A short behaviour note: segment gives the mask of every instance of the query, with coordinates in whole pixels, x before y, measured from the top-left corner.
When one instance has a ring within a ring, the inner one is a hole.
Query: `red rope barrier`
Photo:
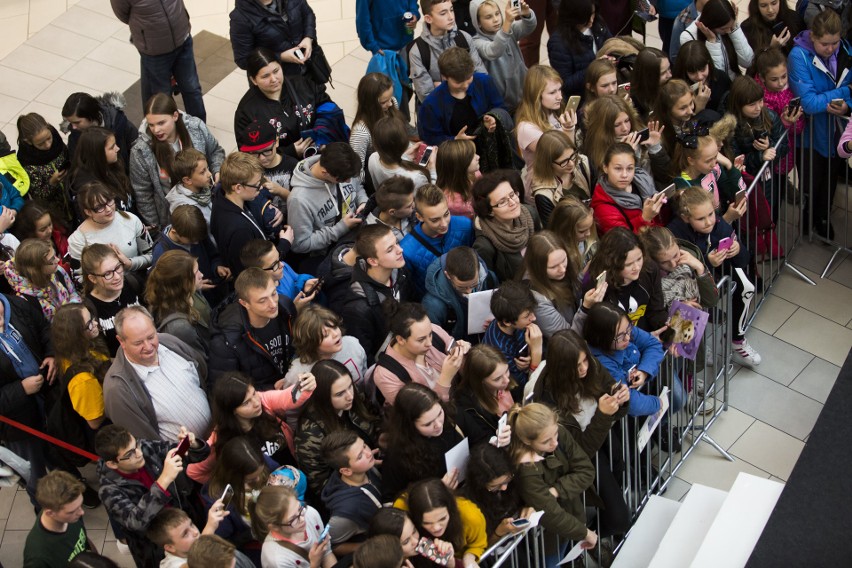
[[[84,450],[37,430],[1,415],[0,416],[0,421],[51,443],[64,449],[75,453],[93,461],[98,461],[100,458],[96,455]]]

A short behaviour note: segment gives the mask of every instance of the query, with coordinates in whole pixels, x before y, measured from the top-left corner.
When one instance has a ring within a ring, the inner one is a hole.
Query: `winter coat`
[[[366,533],[372,518],[378,510],[382,508],[381,493],[381,477],[374,467],[367,472],[367,484],[358,487],[352,486],[342,480],[339,471],[334,471],[328,480],[321,494],[322,500],[329,512],[332,544],[340,544],[346,540],[347,535],[335,530],[336,524],[332,520],[336,518],[345,519],[356,526],[359,534]]]
[[[475,228],[475,238],[472,246],[491,271],[495,274],[500,282],[515,278],[523,262],[523,256],[521,252],[505,252],[498,249],[493,244],[480,229]],[[522,203],[521,207],[527,208],[533,219],[534,232],[541,231],[541,223],[535,208]]]
[[[468,335],[467,331],[468,311],[467,299],[456,291],[452,284],[444,273],[446,266],[446,253],[439,258],[433,260],[426,271],[425,286],[426,292],[421,302],[428,315],[431,322],[444,328],[454,339],[465,339]],[[479,267],[478,272],[479,280],[472,292],[495,289],[498,284],[497,276],[489,270],[482,259],[478,258]],[[455,316],[455,324],[451,329],[447,329],[448,321],[451,315]]]
[[[470,448],[482,443],[487,443],[491,437],[496,435],[500,416],[492,413],[483,406],[472,392],[465,390],[459,390],[454,395],[452,401],[456,410],[455,418],[456,422],[468,438]]]
[[[29,198],[43,201],[50,209],[52,214],[56,215],[56,219],[67,223],[76,217],[71,212],[70,202],[66,189],[62,183],[55,186],[50,186],[50,179],[58,170],[70,168],[70,154],[66,145],[56,128],[49,126],[53,139],[51,149],[47,151],[40,150],[25,142],[20,143],[16,154],[19,161],[29,177]]]
[[[176,337],[200,353],[205,357],[209,357],[209,349],[211,332],[210,325],[201,318],[193,322],[186,313],[172,312],[157,322],[157,331],[161,333],[167,333]],[[195,293],[195,301],[201,301],[207,303],[200,291]],[[211,306],[207,305],[208,311]]]
[[[693,186],[700,186],[712,195],[714,205],[717,211],[717,215],[723,214],[734,200],[738,191],[747,188],[740,172],[737,168],[726,169],[717,163],[709,173],[697,179],[690,178],[685,172],[672,180],[678,189],[683,189]]]
[[[281,53],[294,47],[307,37],[312,38],[315,43],[317,38],[316,25],[316,16],[306,0],[288,0],[279,2],[286,13],[286,19],[269,11],[257,0],[237,0],[234,9],[230,14],[230,36],[235,63],[242,69],[246,69],[248,57],[253,50],[260,47],[266,47],[279,57]],[[288,75],[298,74],[302,66],[294,64],[283,64],[284,73]]]
[[[619,306],[627,313],[633,324],[647,331],[655,331],[665,325],[668,318],[668,313],[663,302],[662,286],[660,271],[656,264],[646,257],[644,266],[637,280],[617,288],[610,285],[605,296],[604,300]],[[582,285],[584,294],[595,285],[595,280],[587,273],[584,278]]]
[[[521,39],[533,33],[537,25],[537,20],[534,12],[512,23],[509,33],[505,33],[502,27],[494,34],[484,33],[479,24],[477,12],[484,0],[473,0],[469,6],[472,24],[478,33],[473,38],[473,45],[479,54],[489,75],[494,81],[507,109],[513,110],[520,104],[527,68],[518,44]]]
[[[611,37],[611,33],[600,19],[595,19],[592,29],[592,36],[581,34],[579,39],[580,49],[576,53],[572,48],[562,37],[558,31],[551,35],[547,43],[547,50],[551,66],[559,73],[563,80],[563,85],[562,89],[565,97],[584,94],[584,83],[586,68],[596,59],[596,51],[601,49],[605,41]]]
[[[267,351],[253,336],[246,309],[236,301],[223,309],[214,323],[215,331],[211,340],[210,368],[213,381],[217,380],[220,374],[230,371],[240,371],[252,377],[257,390],[263,391],[273,389],[275,382],[282,378],[284,374]],[[284,350],[283,359],[289,361],[293,355],[291,328],[296,314],[294,306],[289,298],[279,296],[279,309],[276,319],[281,332]]]
[[[130,40],[141,54],[152,56],[163,55],[174,51],[183,45],[191,31],[189,16],[183,0],[110,0],[115,16],[130,27],[131,36]]]
[[[623,227],[637,234],[643,226],[664,226],[659,215],[655,217],[649,222],[643,219],[643,208],[626,208],[620,205],[616,201],[605,189],[603,185],[599,180],[593,193],[590,206],[593,211],[598,234],[602,235],[615,227]],[[634,193],[636,189],[636,184],[642,180],[652,193],[654,188],[653,181],[650,176],[641,168],[636,168],[636,175],[634,179]],[[642,203],[650,194],[640,191],[636,194],[642,196]]]
[[[836,157],[837,141],[844,127],[838,119],[825,111],[831,99],[842,98],[848,105],[852,105],[852,96],[847,86],[852,82],[852,74],[849,69],[852,65],[852,46],[845,40],[841,40],[838,50],[831,58],[836,61],[834,67],[821,59],[814,51],[809,31],[805,30],[795,38],[795,45],[788,58],[789,85],[795,95],[800,97],[804,113],[811,116],[811,120],[806,122],[804,132],[800,142],[803,147],[810,148],[812,138],[814,148],[822,157]]]
[[[0,186],[2,193],[0,196],[0,206],[18,211],[23,207],[24,201],[16,187],[4,176],[0,175]]]
[[[162,187],[160,179],[160,168],[152,149],[153,139],[148,130],[147,120],[143,120],[139,130],[139,137],[133,145],[130,156],[130,180],[136,199],[137,210],[145,224],[160,227],[166,226],[170,221],[169,205],[165,197],[173,185],[169,182],[167,188]],[[205,154],[209,169],[214,175],[218,173],[225,157],[224,150],[201,119],[180,112],[192,143],[192,147]]]
[[[457,246],[470,246],[473,241],[473,224],[471,220],[465,217],[451,216],[447,233],[439,237],[433,238],[427,236],[422,229],[422,222],[415,225],[410,233],[404,237],[400,244],[403,250],[406,266],[410,270],[415,284],[421,291],[425,290],[425,282],[428,269],[437,256],[415,237],[414,232],[441,255],[445,254]]]
[[[699,233],[693,229],[689,223],[679,218],[675,218],[667,225],[675,237],[697,246],[703,256],[702,260],[709,266],[707,258],[708,253],[716,249],[721,239],[731,237],[736,231],[721,217],[716,215],[716,224],[710,234]],[[735,257],[725,260],[721,266],[713,270],[716,275],[721,275],[724,268],[731,267],[737,267],[746,270],[749,264],[750,254],[744,243],[740,241],[740,251]]]
[[[669,57],[673,65],[681,46],[681,35],[699,16],[696,6],[695,1],[691,1],[687,6],[682,9],[675,19],[672,30],[669,51]]]
[[[455,29],[439,37],[433,35],[429,25],[424,22],[422,26],[419,38],[426,42],[430,51],[429,69],[425,68],[419,49],[415,42],[408,55],[409,72],[413,87],[419,101],[424,102],[427,96],[436,88],[433,83],[443,81],[438,66],[438,60],[441,54],[451,47],[457,46],[456,35],[461,33],[469,48],[469,52],[474,65],[474,73],[488,73],[477,51],[474,47],[472,37],[465,31]]]
[[[129,172],[130,151],[139,134],[138,130],[125,114],[126,102],[124,95],[117,92],[108,92],[96,97],[102,118],[102,126],[110,131],[115,135],[116,143],[119,147],[119,154],[125,167],[125,172]],[[74,155],[77,143],[83,131],[71,128],[64,119],[60,126],[63,132],[68,132],[68,154],[71,159]]]
[[[81,303],[82,301],[77,291],[72,278],[61,266],[57,266],[56,271],[50,275],[48,285],[43,288],[36,288],[30,280],[20,274],[15,266],[14,261],[0,261],[0,269],[17,295],[33,298],[39,304],[46,319],[51,323],[57,310],[66,303]]]
[[[753,143],[756,139],[753,129],[747,124],[740,122],[730,142],[732,151],[734,155],[744,154],[746,171],[753,176],[757,174],[763,163],[763,152],[754,148]],[[768,135],[770,147],[774,146],[779,139],[783,140],[777,149],[777,158],[785,157],[788,153],[788,146],[787,129],[781,120],[780,116],[772,110],[767,108],[766,111],[770,117],[771,128]],[[773,167],[781,160],[777,160],[772,163]]]
[[[362,47],[375,55],[380,50],[399,51],[413,39],[404,26],[403,14],[408,11],[420,21],[419,3],[415,0],[356,0],[356,31]]]
[[[30,187],[30,179],[25,169],[18,159],[17,155],[10,150],[8,153],[0,154],[0,174],[4,177],[9,176],[13,180],[9,180],[21,196],[26,195]],[[2,153],[2,148],[0,148],[0,153]],[[0,131],[0,138],[2,134]]]
[[[446,80],[432,90],[424,100],[418,113],[418,129],[421,139],[426,143],[432,145],[440,145],[443,141],[456,138],[457,132],[452,132],[451,123],[454,108],[458,101],[451,95]],[[503,125],[510,131],[512,127],[511,119],[506,111],[503,99],[498,90],[494,80],[484,73],[474,72],[473,81],[468,88],[467,92],[471,99],[471,105],[479,118],[492,111],[505,113],[505,118],[510,122]]]
[[[583,326],[586,318],[586,313],[582,308],[582,304],[578,310],[574,305],[557,307],[553,301],[537,291],[531,290],[537,302],[534,312],[536,317],[536,323],[540,328],[546,341],[556,332],[565,329],[571,329],[582,335]]]
[[[775,171],[782,173],[786,173],[792,170],[795,165],[795,159],[794,150],[796,138],[801,136],[804,130],[806,117],[803,115],[792,125],[787,125],[782,118],[782,123],[785,127],[787,131],[787,153],[782,155],[778,152],[778,157],[775,162],[776,166]],[[755,80],[764,88],[764,103],[767,108],[773,111],[781,118],[792,99],[796,97],[788,85],[784,90],[777,92],[771,91],[766,88],[759,76],[755,76]]]

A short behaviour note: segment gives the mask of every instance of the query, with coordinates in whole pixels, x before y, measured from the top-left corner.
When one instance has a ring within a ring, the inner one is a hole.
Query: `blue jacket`
[[[215,246],[209,236],[202,242],[187,246],[174,242],[168,235],[172,225],[168,225],[163,230],[156,242],[153,249],[152,255],[151,268],[155,266],[159,258],[166,252],[172,250],[183,250],[187,252],[197,259],[199,269],[205,279],[209,279],[218,283],[221,279],[216,272],[217,268],[222,265],[221,258]]]
[[[651,3],[655,6],[658,16],[665,19],[675,19],[681,11],[688,5],[690,4],[690,0],[652,0]]]
[[[592,47],[592,41],[599,51],[603,44],[612,35],[600,19],[595,19],[592,31],[594,38],[584,35],[580,36],[581,51],[574,52],[558,31],[551,35],[547,43],[547,50],[551,66],[558,72],[563,81],[562,89],[565,97],[576,95],[583,95],[584,90],[583,86],[586,70],[596,57],[595,52]]]
[[[386,50],[399,51],[413,40],[413,35],[408,34],[404,25],[403,16],[404,12],[410,12],[420,20],[420,14],[417,0],[356,0],[356,31],[362,47],[375,55],[379,49]]]
[[[17,189],[5,176],[0,175],[0,185],[2,185],[2,195],[0,195],[0,204],[4,207],[13,209],[17,212],[23,207],[24,201]]]
[[[836,74],[832,73],[824,61],[814,53],[809,31],[805,30],[795,38],[795,44],[788,57],[788,67],[790,87],[796,96],[801,98],[802,106],[805,113],[812,116],[812,123],[807,121],[801,140],[804,147],[811,147],[811,128],[813,128],[814,149],[824,157],[836,157],[836,146],[844,127],[838,124],[834,116],[826,112],[826,107],[832,99],[841,98],[852,107],[852,97],[847,87],[852,81],[852,74],[848,71],[852,63],[852,47],[846,40],[842,40],[836,55]]]
[[[467,299],[456,291],[452,284],[444,273],[446,265],[446,253],[439,258],[435,259],[429,266],[426,273],[425,285],[426,293],[421,302],[428,315],[431,322],[444,328],[456,339],[464,339],[468,336],[467,329],[467,318],[468,312]],[[489,270],[483,261],[479,258],[479,281],[472,291],[476,292],[496,288],[498,283],[495,275]],[[452,310],[456,316],[456,322],[452,330],[446,329],[446,322]]]
[[[412,235],[413,231],[442,255],[448,252],[457,246],[470,246],[473,241],[473,225],[472,220],[466,217],[452,216],[449,225],[447,233],[441,237],[431,238],[425,235],[422,229],[422,223],[419,223],[412,228],[412,232],[405,236],[400,244],[403,250],[406,266],[412,274],[413,280],[419,291],[424,291],[427,272],[430,264],[438,257]]]
[[[672,31],[669,50],[669,57],[673,65],[681,46],[680,41],[680,35],[694,20],[698,18],[698,13],[694,1],[683,8],[680,13],[676,15]]]
[[[450,93],[447,83],[444,81],[425,98],[418,113],[418,129],[422,140],[429,145],[438,145],[444,141],[455,138],[457,132],[452,132],[450,125],[454,107],[457,101]],[[474,73],[472,82],[468,88],[467,93],[471,98],[471,103],[477,115],[481,117],[491,110],[497,108],[505,110],[504,102],[492,78],[483,73]],[[467,131],[468,136],[474,134]]]
[[[682,239],[696,245],[703,255],[702,259],[707,266],[711,266],[707,258],[709,252],[717,248],[720,240],[731,236],[735,232],[732,226],[723,219],[721,215],[716,215],[716,224],[709,235],[702,234],[694,230],[688,222],[684,221],[679,217],[674,218],[667,227],[676,238]],[[744,243],[740,241],[740,251],[734,258],[725,260],[720,267],[735,267],[747,270],[749,263],[750,254]],[[719,273],[719,268],[713,272]]]
[[[629,346],[623,350],[608,353],[594,347],[590,346],[591,352],[604,366],[617,382],[627,384],[627,372],[634,364],[638,370],[648,373],[648,382],[656,377],[665,354],[661,343],[649,333],[634,326]],[[660,409],[660,402],[658,397],[641,392],[636,389],[630,389],[630,401],[628,415],[633,416],[645,416],[653,414]]]

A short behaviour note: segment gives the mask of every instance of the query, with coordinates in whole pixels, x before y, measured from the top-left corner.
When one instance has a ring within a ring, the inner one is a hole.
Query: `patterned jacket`
[[[38,300],[45,318],[51,322],[57,309],[64,304],[73,302],[81,304],[82,300],[77,292],[73,280],[61,266],[57,266],[56,271],[49,277],[49,285],[44,288],[35,288],[29,280],[19,274],[14,265],[14,261],[3,261],[0,265],[13,290],[19,295],[26,296],[32,296]]]

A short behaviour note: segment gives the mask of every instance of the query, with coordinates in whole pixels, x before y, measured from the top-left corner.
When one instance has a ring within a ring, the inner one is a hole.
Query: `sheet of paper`
[[[648,417],[640,429],[637,435],[637,447],[641,452],[650,440],[654,432],[659,425],[663,417],[666,413],[669,407],[668,395],[669,391],[668,387],[664,386],[659,396],[661,406],[658,412]]]
[[[575,545],[559,563],[561,565],[571,562],[580,556],[584,551],[582,545],[584,541],[580,541]]]
[[[537,526],[540,522],[540,521],[544,514],[544,511],[536,511],[531,514],[529,519],[530,521],[529,528],[533,528]]]
[[[487,291],[475,292],[468,295],[468,325],[467,334],[476,334],[483,333],[485,322],[493,318],[490,308],[490,301],[494,290],[485,290]]]
[[[459,484],[465,480],[467,464],[469,459],[470,451],[468,438],[466,436],[461,442],[446,452],[445,457],[446,466],[448,473],[454,467],[458,469],[458,478]]]

